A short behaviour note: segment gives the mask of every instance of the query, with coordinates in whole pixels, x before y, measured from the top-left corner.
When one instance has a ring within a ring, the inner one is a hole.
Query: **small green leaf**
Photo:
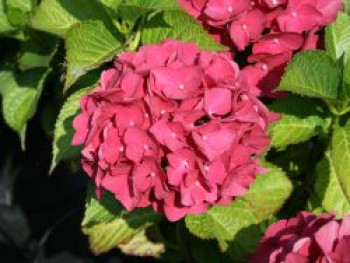
[[[52,172],[59,162],[78,156],[79,156],[82,147],[77,147],[72,145],[72,139],[75,132],[73,126],[72,127],[74,117],[77,115],[80,109],[80,100],[82,96],[88,92],[92,88],[84,88],[72,94],[67,100],[62,107],[58,117],[55,125],[53,145],[53,157],[50,171]]]
[[[5,12],[5,0],[0,0],[0,35],[6,34],[9,33],[16,31],[16,28],[9,23],[8,18]]]
[[[201,49],[210,50],[226,50],[228,48],[216,42],[203,28],[198,22],[189,15],[182,11],[165,11],[154,16],[148,21],[143,29],[142,34],[142,44],[152,44],[159,43],[165,39],[176,39],[181,40],[187,42],[193,42],[197,44]]]
[[[289,65],[278,89],[288,91],[305,96],[326,99],[337,99],[338,95],[338,88],[340,81],[340,75],[335,64],[329,56],[323,51],[317,50],[319,51],[309,51],[297,54]]]
[[[245,262],[246,256],[254,251],[261,235],[260,230],[259,223],[271,217],[275,212],[279,210],[292,191],[292,187],[291,183],[282,170],[271,165],[266,165],[268,171],[266,174],[258,176],[256,181],[246,195],[236,200],[229,206],[214,206],[206,213],[199,215],[195,215],[187,216],[185,220],[188,228],[192,234],[204,239],[217,239],[222,247],[232,258],[238,262]]]
[[[291,95],[284,99],[275,100],[268,108],[272,111],[281,114],[281,119],[270,126],[271,141],[271,145],[276,148],[283,149],[290,145],[304,142],[324,131],[328,123],[322,102],[313,99],[296,96]]]
[[[6,91],[3,95],[3,112],[4,118],[7,124],[14,130],[20,133],[28,121],[33,117],[36,111],[37,105],[40,98],[44,83],[49,72],[45,69],[38,69],[23,73],[18,75],[13,73],[12,78],[8,83],[10,86],[6,87]]]
[[[330,212],[335,211],[340,218],[350,213],[350,199],[346,192],[346,191],[340,178],[341,175],[336,173],[334,161],[328,152],[326,157],[322,159],[320,163],[316,166],[316,172],[317,176],[315,184],[315,191],[318,197],[321,201],[322,206],[326,211]]]
[[[344,6],[344,11],[349,14],[350,12],[350,0],[344,0],[342,1]]]
[[[68,32],[66,41],[67,57],[67,73],[65,87],[66,90],[81,77],[89,71],[98,67],[103,63],[110,60],[119,53],[122,49],[123,40],[121,35],[116,31],[111,32],[102,21],[88,21],[77,25]]]
[[[118,8],[120,4],[121,4],[123,0],[98,0],[108,11],[112,16],[113,17],[117,14]]]
[[[11,24],[16,27],[23,27],[27,22],[30,16],[34,9],[34,1],[32,0],[7,0],[7,13],[8,19]]]
[[[134,236],[131,239],[131,240],[125,243],[121,244],[118,245],[118,248],[126,255],[142,257],[149,257],[158,258],[162,255],[161,254],[165,252],[165,245],[163,242],[159,242],[149,237],[149,231],[144,230],[138,233]]]
[[[108,22],[109,19],[107,14],[102,5],[96,0],[43,0],[40,4],[37,11],[34,16],[31,22],[32,27],[39,30],[60,36],[64,38],[67,32],[70,27],[79,22],[86,20],[99,20],[103,21]]]
[[[350,44],[350,18],[347,14],[343,13],[338,13],[337,20],[326,28],[325,42],[327,53],[336,61],[340,59],[343,55],[345,51],[349,48]]]
[[[350,47],[346,50],[344,58],[343,81],[343,84],[341,94],[341,98],[345,100],[347,103],[350,99]]]
[[[88,235],[92,251],[96,254],[100,254],[105,252],[129,241],[136,235],[157,222],[161,219],[161,215],[156,213],[150,208],[136,209],[131,212],[125,211],[111,193],[105,192],[101,201],[98,201],[90,188],[85,214],[85,216],[82,227],[84,234]]]
[[[50,63],[57,50],[58,42],[56,38],[43,37],[40,39],[45,40],[45,46],[33,39],[33,38],[27,41],[22,43],[21,50],[18,59],[18,66],[20,70],[25,71],[37,68],[46,68],[50,66]]]
[[[119,8],[119,12],[123,19],[127,20],[129,22],[134,22],[139,18],[144,15],[151,12],[168,11],[175,10],[179,10],[181,9],[177,2],[178,1],[170,0],[161,0],[163,1],[155,0],[146,0],[148,1],[140,0],[124,0],[122,4],[121,4]]]
[[[333,136],[332,137],[330,157],[333,165],[335,174],[336,174],[339,181],[339,184],[342,189],[342,191],[348,200],[350,200],[350,178],[349,174],[350,168],[350,119],[345,118],[349,116],[343,116],[340,121],[337,121],[334,126]]]

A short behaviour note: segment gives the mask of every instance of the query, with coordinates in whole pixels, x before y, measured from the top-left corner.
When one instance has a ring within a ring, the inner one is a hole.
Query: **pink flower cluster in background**
[[[269,123],[276,119],[258,99],[259,90],[250,87],[246,79],[228,53],[200,52],[195,45],[168,40],[161,45],[150,45],[141,47],[139,52],[123,54],[116,59],[113,68],[103,72],[99,86],[81,99],[82,113],[75,118],[74,125],[76,132],[72,143],[76,145],[84,144],[82,164],[85,171],[95,180],[98,196],[104,188],[115,194],[116,198],[129,210],[152,205],[155,210],[165,214],[170,221],[178,220],[186,215],[205,212],[212,204],[228,204],[237,197],[245,194],[257,174],[264,170],[259,167],[258,158],[269,146],[269,139],[266,134]]]
[[[350,251],[350,216],[345,217],[343,220],[336,220],[334,214],[324,214],[317,217],[311,213],[307,212],[302,212],[297,217],[287,220],[282,220],[270,226],[261,241],[258,250],[251,263],[276,263],[280,262],[291,263],[325,263],[329,262],[336,263],[349,263],[350,259],[349,255]]]
[[[192,15],[220,42],[229,46],[234,50],[243,51],[252,43],[252,51],[247,61],[252,64],[243,69],[243,73],[249,76],[249,81],[251,85],[259,87],[267,96],[272,97],[277,96],[272,91],[278,86],[286,65],[296,52],[317,48],[321,45],[318,33],[322,28],[335,20],[337,14],[342,8],[341,0],[179,0],[180,4]]]

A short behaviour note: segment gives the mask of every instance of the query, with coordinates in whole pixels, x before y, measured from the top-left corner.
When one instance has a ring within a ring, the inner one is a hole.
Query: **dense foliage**
[[[349,1],[331,0],[43,0],[0,0],[0,41],[9,51],[0,58],[0,94],[2,98],[2,116],[7,125],[18,134],[24,151],[30,136],[25,136],[32,117],[40,118],[43,130],[52,141],[52,161],[50,175],[61,162],[82,163],[83,170],[93,179],[87,194],[85,216],[81,229],[89,238],[92,251],[97,255],[118,247],[124,254],[151,257],[170,262],[279,262],[348,262],[344,253],[349,250],[350,178],[350,30]]]

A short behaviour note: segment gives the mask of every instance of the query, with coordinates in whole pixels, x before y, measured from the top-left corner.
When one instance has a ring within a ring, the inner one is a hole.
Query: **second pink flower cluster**
[[[337,14],[342,8],[341,0],[179,0],[180,4],[192,15],[219,41],[235,50],[244,51],[252,43],[252,51],[247,61],[252,64],[243,69],[243,74],[249,75],[250,84],[257,86],[268,96],[275,97],[280,95],[272,92],[278,86],[286,65],[292,58],[293,54],[302,50],[315,49],[321,46],[318,31],[335,20]]]

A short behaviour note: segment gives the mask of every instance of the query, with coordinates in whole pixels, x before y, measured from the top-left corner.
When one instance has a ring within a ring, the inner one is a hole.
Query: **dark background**
[[[141,262],[153,262],[149,260],[134,258],[127,258],[120,254],[116,249],[108,254],[96,257],[89,252],[89,246],[87,238],[80,232],[80,223],[83,217],[88,177],[81,171],[73,173],[68,163],[61,164],[49,178],[48,174],[51,158],[51,142],[43,132],[37,119],[30,121],[27,133],[26,152],[21,151],[19,136],[7,127],[2,119],[0,119],[0,263],[42,262],[49,263],[68,263],[99,262],[118,263]]]

